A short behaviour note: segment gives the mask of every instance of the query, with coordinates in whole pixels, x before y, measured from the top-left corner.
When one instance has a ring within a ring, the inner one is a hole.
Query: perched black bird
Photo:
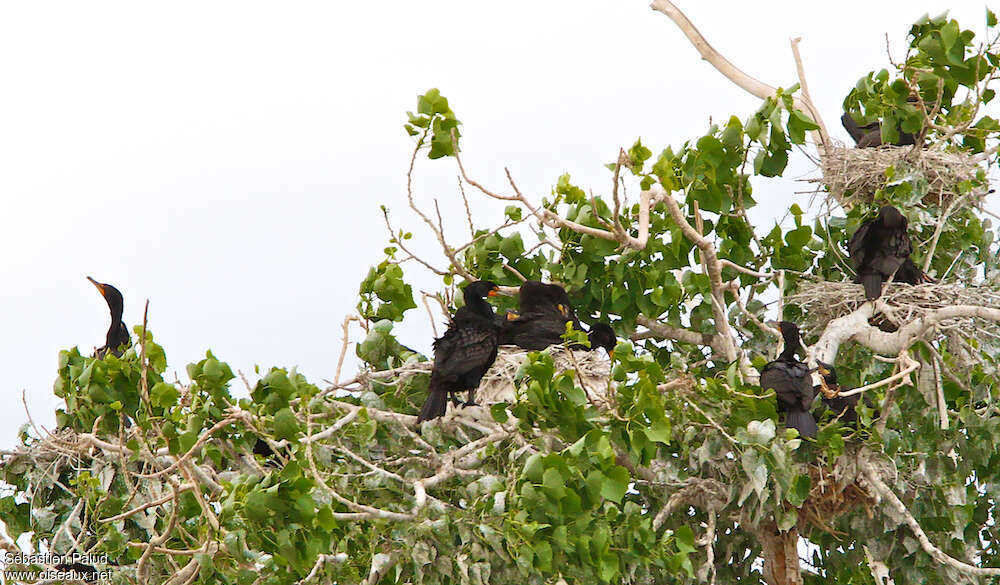
[[[566,323],[571,322],[577,331],[586,331],[573,310],[567,293],[561,286],[534,281],[526,281],[519,289],[519,312],[509,312],[504,316],[498,317],[497,322],[501,325],[500,341],[501,345],[514,345],[531,350],[541,350],[551,345],[563,343],[562,335],[566,332]],[[588,336],[592,349],[603,346],[610,355],[617,342],[614,332],[608,324],[598,323],[589,329]],[[570,344],[573,349],[585,349],[579,344]]]
[[[95,355],[96,359],[102,359],[109,353],[119,358],[130,343],[130,335],[122,320],[123,312],[123,297],[119,290],[109,284],[100,283],[88,276],[87,278],[99,291],[105,299],[109,307],[111,315],[111,324],[106,336],[106,342],[104,346],[96,350]]]
[[[878,216],[863,223],[849,240],[848,248],[852,263],[857,273],[855,282],[863,285],[867,300],[875,300],[881,296],[883,283],[895,274],[909,257],[912,250],[910,239],[907,232],[908,222],[898,209],[892,206],[885,206],[880,209]]]
[[[865,125],[861,125],[848,113],[844,113],[841,118],[842,124],[856,144],[857,148],[870,148],[884,145],[881,130],[881,122],[877,120]],[[891,144],[896,146],[915,145],[916,138],[914,134],[904,132],[899,124],[897,124],[898,139]],[[911,95],[906,100],[911,103],[917,103],[917,97]]]
[[[838,382],[836,372],[833,366],[817,360],[818,371],[824,382],[819,386],[814,386],[814,391],[822,394],[822,402],[844,425],[856,426],[858,419],[856,409],[861,394],[850,396],[838,396],[842,389]]]
[[[506,345],[514,345],[531,350],[542,350],[550,345],[562,343],[562,336],[565,332],[566,321],[572,321],[575,329],[582,330],[582,326],[575,316],[569,303],[568,295],[562,287],[537,281],[526,281],[519,289],[519,307],[517,312],[508,312],[505,318],[499,321],[501,325],[500,343]]]
[[[784,347],[777,359],[767,364],[761,372],[760,383],[763,389],[774,389],[776,393],[778,410],[786,412],[786,426],[797,429],[802,437],[815,437],[818,429],[816,422],[810,411],[812,402],[815,395],[813,389],[810,376],[811,371],[805,363],[796,360],[795,354],[801,347],[799,339],[799,329],[794,323],[783,321],[778,324],[784,340]]]
[[[450,395],[456,403],[455,393],[465,390],[469,392],[467,404],[473,404],[475,389],[496,358],[499,338],[499,328],[491,305],[485,301],[485,297],[498,295],[498,287],[490,281],[476,281],[467,286],[464,292],[465,305],[457,311],[450,326],[443,336],[434,341],[433,346],[435,358],[429,385],[429,395],[418,418],[418,423],[445,415],[447,405],[447,399]]]
[[[884,145],[881,130],[881,122],[877,121],[864,125],[859,125],[850,114],[846,113],[842,115],[841,121],[844,127],[855,141],[857,148],[872,148]],[[890,144],[896,146],[915,145],[915,135],[902,131],[897,125],[898,136],[897,140]]]

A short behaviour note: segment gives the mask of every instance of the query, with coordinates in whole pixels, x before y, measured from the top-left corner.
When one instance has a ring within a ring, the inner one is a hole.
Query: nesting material
[[[970,154],[926,149],[914,150],[912,146],[885,146],[877,148],[855,148],[833,147],[827,150],[821,161],[822,177],[810,181],[824,184],[829,192],[845,207],[871,204],[876,191],[886,185],[886,169],[894,167],[894,181],[912,177],[927,184],[926,195],[923,199],[923,204],[943,207],[959,196],[959,184],[965,181],[974,181],[980,168],[977,161]],[[986,194],[985,186],[961,201],[963,206],[977,206]]]
[[[587,351],[566,349],[563,345],[554,345],[544,350],[552,354],[556,372],[575,370],[577,374],[576,385],[585,389],[592,398],[605,401],[608,397],[608,382],[610,378],[610,360],[602,350]],[[503,402],[513,403],[516,398],[514,380],[518,371],[526,359],[529,351],[515,346],[501,346],[494,364],[483,377],[476,394],[477,403],[488,405]]]
[[[956,305],[969,305],[1000,309],[1000,291],[990,287],[959,284],[923,284],[915,286],[902,283],[891,282],[884,285],[880,299],[886,308],[883,313],[886,319],[898,327],[924,316],[934,310]],[[847,282],[817,282],[804,285],[798,292],[787,298],[787,302],[798,305],[802,309],[805,329],[813,333],[821,331],[832,320],[849,314],[866,302],[862,285]],[[943,321],[936,327],[945,332],[956,332],[977,338],[1000,336],[1000,328],[996,323],[968,318],[955,318]]]
[[[894,481],[896,470],[889,462],[860,450],[837,458],[831,468],[811,464],[808,469],[812,487],[799,512],[800,520],[821,530],[839,536],[845,536],[831,527],[836,518],[850,511],[857,506],[862,506],[870,516],[875,502],[864,485],[863,466],[872,469],[885,481]]]

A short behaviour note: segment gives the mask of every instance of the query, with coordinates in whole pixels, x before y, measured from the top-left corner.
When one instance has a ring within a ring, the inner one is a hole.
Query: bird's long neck
[[[796,333],[789,331],[783,331],[784,347],[779,357],[782,361],[794,361],[796,353],[800,347],[798,336]]]
[[[123,307],[121,303],[108,301],[111,317],[111,322],[107,334],[107,339],[109,342],[114,339],[119,330],[127,330],[122,320],[123,314]]]
[[[465,305],[475,314],[491,319],[493,318],[494,314],[492,306],[482,297],[475,294],[465,294]]]

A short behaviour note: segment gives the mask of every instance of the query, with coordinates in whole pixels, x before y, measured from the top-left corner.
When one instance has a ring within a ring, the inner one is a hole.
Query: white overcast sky
[[[124,292],[126,325],[141,323],[143,303],[150,299],[150,327],[166,348],[171,369],[184,377],[184,365],[211,350],[234,367],[251,375],[254,364],[296,366],[314,382],[334,376],[342,318],[355,307],[358,284],[387,242],[378,204],[388,205],[398,226],[414,231],[414,247],[437,254],[425,228],[405,210],[405,171],[413,144],[401,127],[419,92],[439,86],[462,121],[464,160],[471,175],[498,188],[507,165],[525,193],[541,198],[564,171],[580,185],[605,194],[611,181],[603,165],[639,136],[655,152],[705,132],[710,119],[747,118],[759,102],[724,79],[696,53],[673,23],[638,0],[388,2],[7,2],[0,9],[0,244],[0,400],[0,446],[10,446],[26,416],[19,400],[24,389],[36,422],[51,428],[58,403],[51,391],[59,349],[77,346],[87,353],[102,343],[109,322],[106,304],[84,276],[114,284]],[[838,122],[842,100],[861,74],[887,65],[885,34],[898,58],[909,24],[923,14],[949,10],[965,27],[982,32],[985,6],[979,1],[749,2],[676,0],[709,41],[735,64],[765,82],[788,87],[797,81],[788,39],[799,36],[811,90],[835,138],[848,139]],[[420,161],[414,190],[424,204],[437,196],[456,244],[466,234],[452,161]],[[803,183],[781,181],[758,185],[758,222],[768,223],[792,201],[807,202]],[[426,351],[432,337],[425,314],[414,312],[398,330],[402,342]],[[473,203],[481,227],[497,222],[501,206]],[[411,270],[417,289],[437,290],[439,282]],[[808,175],[812,168],[800,160],[791,176]],[[344,371],[358,366],[351,353]]]

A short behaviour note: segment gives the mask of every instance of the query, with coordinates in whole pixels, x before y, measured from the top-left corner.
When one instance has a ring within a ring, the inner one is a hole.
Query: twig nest
[[[800,521],[826,532],[837,535],[838,533],[832,526],[835,519],[857,506],[862,506],[870,513],[877,500],[866,489],[863,476],[866,469],[870,469],[885,481],[892,482],[896,477],[895,467],[888,461],[873,455],[866,449],[856,449],[852,449],[846,454],[836,459],[831,469],[811,464],[808,469],[812,487],[810,493],[799,512]]]
[[[968,305],[1000,309],[1000,290],[982,285],[968,285],[955,283],[941,284],[934,283],[915,285],[891,282],[884,285],[879,302],[883,308],[882,315],[886,321],[898,327],[922,317],[935,310],[956,305]],[[798,305],[802,310],[805,329],[812,333],[822,331],[831,320],[850,314],[866,302],[862,285],[846,282],[817,282],[803,285],[798,292],[788,297],[787,302]],[[1000,335],[1000,327],[996,323],[980,321],[964,317],[949,319],[941,322],[936,326],[941,332],[980,339]]]
[[[610,376],[610,361],[602,350],[587,351],[577,350],[570,350],[561,345],[554,345],[544,350],[551,354],[557,373],[572,370],[576,371],[576,385],[585,389],[592,398],[607,401],[608,383]],[[476,394],[477,403],[488,405],[504,402],[513,403],[516,399],[515,378],[530,351],[514,346],[501,346],[494,364],[483,377]]]
[[[946,206],[969,188],[968,182],[976,182],[978,173],[982,168],[971,154],[927,149],[915,149],[911,146],[883,146],[876,148],[858,148],[832,147],[827,150],[821,161],[822,178],[809,180],[824,184],[829,192],[844,206],[871,205],[876,192],[887,184],[886,169],[893,168],[893,178],[890,182],[913,181],[915,190],[919,193],[925,193],[922,200],[925,205]],[[972,196],[964,198],[960,203],[965,207],[978,205],[985,195],[988,188],[984,185],[972,191]]]

